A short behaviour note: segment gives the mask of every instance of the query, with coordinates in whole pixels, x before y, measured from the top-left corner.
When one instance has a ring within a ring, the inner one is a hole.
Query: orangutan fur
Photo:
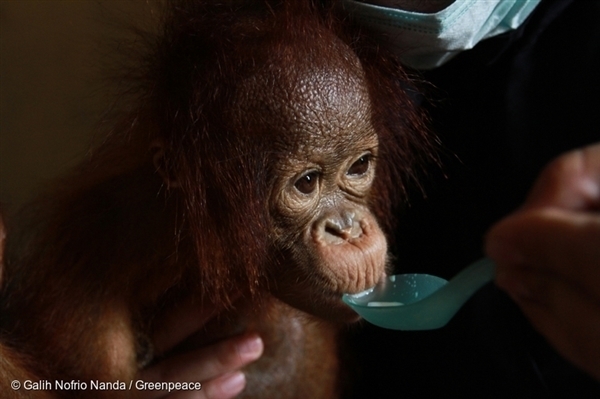
[[[221,315],[174,351],[182,351],[244,331],[257,331],[266,343],[262,359],[244,369],[248,382],[242,398],[330,398],[342,395],[338,349],[340,326],[359,319],[341,300],[342,293],[361,291],[375,284],[384,275],[387,262],[386,236],[392,229],[394,208],[402,203],[406,186],[431,147],[421,116],[407,92],[413,86],[398,62],[342,17],[337,5],[324,1],[255,1],[167,1],[161,31],[148,42],[132,91],[137,94],[101,144],[69,176],[57,182],[9,226],[0,306],[1,343],[0,390],[17,398],[44,397],[137,397],[137,390],[93,391],[88,381],[132,381],[149,360],[156,362],[147,341],[164,315],[184,299],[193,298],[201,307],[210,303]],[[88,382],[87,388],[67,391],[14,391],[8,386],[13,379]]]

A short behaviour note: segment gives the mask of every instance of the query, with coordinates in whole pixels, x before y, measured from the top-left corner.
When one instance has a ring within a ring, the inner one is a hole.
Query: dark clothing
[[[433,129],[444,145],[442,170],[425,182],[427,198],[412,195],[411,205],[400,221],[397,238],[397,272],[423,272],[448,278],[482,255],[482,237],[488,228],[521,204],[543,166],[562,152],[600,140],[600,1],[547,1],[542,2],[518,30],[479,43],[474,49],[461,54],[444,66],[423,75],[434,86],[428,103]],[[491,284],[480,291],[444,329],[421,332],[398,332],[367,326],[353,337],[352,345],[359,348],[359,362],[362,377],[353,393],[362,398],[472,397],[481,398],[600,398],[600,385],[559,357],[540,335],[535,332],[509,298]]]

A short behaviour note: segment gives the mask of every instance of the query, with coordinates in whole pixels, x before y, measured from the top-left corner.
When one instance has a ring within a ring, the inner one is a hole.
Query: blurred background
[[[153,1],[97,0],[20,0],[10,1],[0,0],[0,209],[5,213],[11,213],[45,186],[52,178],[65,172],[86,154],[103,114],[111,103],[109,91],[111,82],[106,77],[106,68],[112,63],[120,39],[128,36],[126,26],[148,17],[148,4]]]

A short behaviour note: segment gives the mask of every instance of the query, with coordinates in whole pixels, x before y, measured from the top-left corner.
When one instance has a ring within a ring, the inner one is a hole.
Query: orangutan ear
[[[155,169],[158,174],[162,177],[164,182],[168,188],[176,188],[180,186],[179,183],[174,176],[173,170],[171,168],[166,159],[166,152],[164,143],[158,139],[154,139],[150,144],[150,151],[152,155],[153,163]]]

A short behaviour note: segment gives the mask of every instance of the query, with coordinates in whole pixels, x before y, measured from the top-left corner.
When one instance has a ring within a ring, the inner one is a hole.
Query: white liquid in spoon
[[[369,307],[383,307],[400,306],[404,305],[404,303],[398,302],[383,302],[371,301],[373,302],[368,302],[367,305]]]

